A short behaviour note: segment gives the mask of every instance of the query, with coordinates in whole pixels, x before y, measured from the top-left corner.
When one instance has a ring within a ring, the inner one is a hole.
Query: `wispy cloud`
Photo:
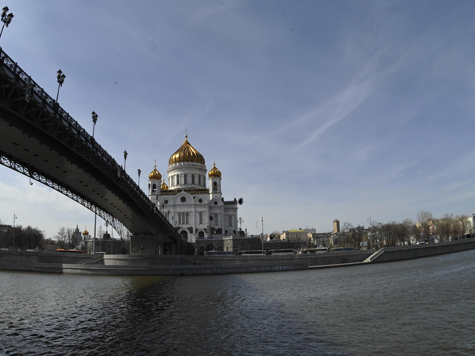
[[[310,112],[297,119],[296,123],[301,124],[310,121],[326,121],[306,139],[291,151],[295,151],[309,144],[323,134],[334,125],[346,117],[351,113],[369,96],[373,89],[373,86],[377,79],[377,75],[376,71],[380,59],[381,53],[377,53],[366,65],[351,83],[340,93]]]

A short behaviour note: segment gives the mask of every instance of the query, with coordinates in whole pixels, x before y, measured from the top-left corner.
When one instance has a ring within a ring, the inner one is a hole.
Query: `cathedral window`
[[[178,224],[181,225],[188,225],[189,223],[189,213],[181,212],[183,213],[178,213]]]
[[[184,174],[184,183],[186,186],[187,182],[187,174]]]
[[[198,217],[199,215],[199,224],[202,225],[203,223],[203,212],[199,212],[198,215],[199,213]]]
[[[180,185],[179,175],[176,175],[176,185]]]
[[[217,191],[218,190],[217,183],[218,182],[213,182],[213,191]]]
[[[195,176],[193,173],[191,176],[191,184],[193,184],[194,186],[195,182]]]
[[[156,184],[153,184],[152,187],[152,193],[155,193],[157,191],[157,187]]]

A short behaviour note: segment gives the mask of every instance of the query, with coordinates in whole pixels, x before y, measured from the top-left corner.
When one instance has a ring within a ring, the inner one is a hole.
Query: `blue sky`
[[[91,111],[99,115],[94,137],[120,163],[124,150],[128,150],[127,171],[134,179],[141,168],[140,186],[146,191],[147,177],[157,159],[157,169],[165,176],[169,157],[181,146],[187,129],[190,143],[204,156],[209,171],[214,161],[223,175],[223,194],[226,200],[243,197],[244,203],[238,212],[250,234],[260,234],[263,216],[265,233],[312,226],[319,232],[330,231],[333,219],[367,226],[369,217],[378,222],[399,221],[409,217],[415,220],[419,211],[426,210],[441,218],[445,213],[475,214],[475,152],[473,141],[475,110],[475,3],[471,1],[122,1],[111,0],[57,1],[16,0],[6,3],[15,16],[0,40],[1,47],[53,97],[57,93],[56,72],[60,68],[66,76],[58,101],[82,126],[92,133]],[[93,229],[94,214],[38,183],[30,186],[26,177],[0,166],[0,220],[11,225],[14,212],[18,217],[15,224],[36,226],[53,237],[61,226]]]

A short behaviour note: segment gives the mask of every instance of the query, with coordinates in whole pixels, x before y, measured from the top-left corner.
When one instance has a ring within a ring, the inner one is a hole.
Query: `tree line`
[[[340,246],[345,246],[359,248],[363,242],[367,242],[367,248],[376,248],[407,245],[415,243],[436,241],[440,242],[463,238],[466,234],[471,236],[474,232],[467,215],[460,215],[446,214],[440,218],[435,218],[430,212],[422,210],[417,216],[417,221],[410,219],[406,219],[400,222],[393,221],[386,223],[380,223],[375,221],[367,228],[360,226],[354,227],[351,223],[345,222],[343,223],[339,242]]]
[[[43,249],[43,243],[45,239],[44,232],[36,228],[30,226],[24,227],[21,225],[9,228],[7,232],[0,233],[0,248],[17,249],[25,250],[38,248],[39,249]]]

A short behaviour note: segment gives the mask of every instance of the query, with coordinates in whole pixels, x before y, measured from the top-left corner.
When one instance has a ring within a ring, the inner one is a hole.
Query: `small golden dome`
[[[164,179],[161,185],[161,190],[163,191],[168,190],[168,187],[166,183],[165,184],[165,180]]]
[[[86,228],[83,233],[83,235],[89,235],[89,233]]]
[[[215,163],[213,167],[214,168],[212,168],[208,174],[208,175],[210,178],[213,177],[221,177],[222,174],[221,173],[219,170],[219,169],[216,168]]]
[[[158,179],[161,180],[162,178],[162,176],[156,168],[156,166],[155,164],[154,170],[149,174],[149,178],[150,180],[154,179]]]
[[[187,137],[189,136],[185,135],[185,140],[181,147],[170,157],[169,162],[169,166],[175,163],[188,162],[195,162],[205,164],[205,160],[203,156],[188,142]]]

